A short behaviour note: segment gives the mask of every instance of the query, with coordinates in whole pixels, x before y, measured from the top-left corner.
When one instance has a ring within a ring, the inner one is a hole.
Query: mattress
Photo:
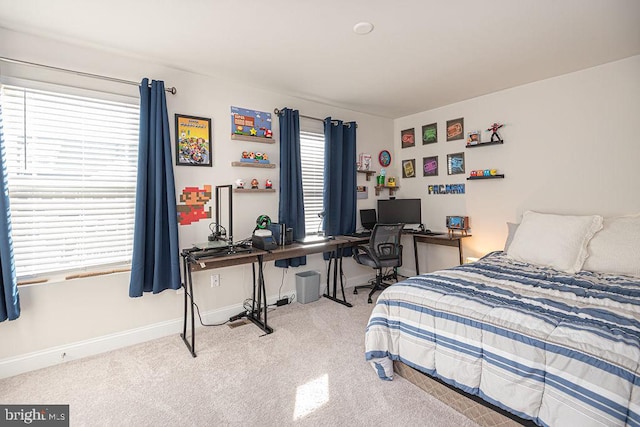
[[[631,277],[585,272],[569,274],[513,260],[498,251],[475,263],[413,277],[393,285],[381,293],[372,313],[366,330],[365,347],[366,358],[382,379],[393,379],[393,360],[400,361],[420,371],[431,375],[517,415],[543,426],[640,426],[640,279]]]

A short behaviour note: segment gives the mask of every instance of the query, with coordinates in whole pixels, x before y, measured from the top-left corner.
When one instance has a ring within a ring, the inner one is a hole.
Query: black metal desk
[[[462,238],[471,237],[471,235],[454,235],[442,234],[432,235],[415,233],[413,236],[414,253],[416,270],[416,275],[419,275],[418,247],[417,243],[424,243],[431,244],[454,247],[458,247],[460,265],[464,264],[463,263]]]
[[[254,249],[250,252],[228,253],[221,253],[204,258],[197,259],[194,254],[187,250],[182,251],[181,255],[183,259],[183,270],[184,306],[183,329],[181,337],[193,357],[196,357],[195,348],[195,307],[192,272],[252,263],[253,281],[253,301],[252,310],[247,314],[247,318],[268,334],[274,331],[267,324],[266,289],[264,283],[262,258],[266,252]],[[190,319],[191,333],[190,342],[187,336],[188,312],[190,308]],[[260,310],[263,295],[265,303],[263,313]],[[256,277],[255,263],[258,263],[258,276]]]
[[[253,282],[253,295],[252,310],[245,316],[268,335],[274,331],[267,323],[267,300],[263,269],[264,262],[309,255],[316,253],[331,252],[327,274],[327,291],[323,296],[348,307],[353,307],[347,301],[345,296],[342,270],[342,252],[343,248],[356,245],[366,240],[353,237],[346,237],[340,236],[325,242],[310,244],[294,244],[281,247],[271,251],[266,251],[254,249],[250,252],[222,253],[197,259],[189,250],[182,251],[183,263],[183,281],[182,285],[185,289],[183,328],[181,337],[193,357],[196,357],[195,348],[195,309],[192,272],[239,265],[252,264]],[[338,276],[342,292],[342,299],[338,299],[337,290]],[[187,337],[187,326],[190,322],[191,332],[190,341]],[[188,319],[188,312],[190,308],[190,319]],[[333,267],[333,277],[330,276]]]

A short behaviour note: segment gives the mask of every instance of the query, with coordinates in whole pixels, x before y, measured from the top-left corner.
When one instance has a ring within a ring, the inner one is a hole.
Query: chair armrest
[[[363,253],[367,255],[373,259],[377,259],[376,258],[375,254],[373,254],[369,246],[362,245],[358,245],[353,247],[354,251],[354,256],[360,255],[360,253]]]

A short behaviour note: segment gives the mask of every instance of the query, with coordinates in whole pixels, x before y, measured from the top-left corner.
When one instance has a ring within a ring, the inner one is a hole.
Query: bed
[[[430,375],[522,418],[543,426],[640,426],[640,273],[640,258],[636,258],[640,250],[640,217],[633,217],[630,239],[629,228],[623,227],[626,237],[617,240],[616,249],[608,248],[611,231],[619,235],[618,224],[599,217],[572,231],[578,238],[565,235],[551,237],[560,241],[551,243],[544,234],[549,221],[527,221],[532,218],[525,213],[522,222],[513,235],[513,249],[491,253],[477,262],[409,278],[390,287],[381,293],[370,317],[365,336],[365,356],[381,379],[393,379],[393,361],[399,361],[421,372]],[[589,254],[595,257],[589,265],[608,270],[620,270],[624,273],[584,270]],[[608,267],[598,266],[597,254],[607,249]],[[551,253],[540,254],[540,241],[561,246],[548,249]],[[575,254],[566,242],[579,241]],[[552,266],[537,257],[552,257]],[[627,260],[631,269],[619,264]],[[627,241],[634,247],[630,250],[625,247]]]

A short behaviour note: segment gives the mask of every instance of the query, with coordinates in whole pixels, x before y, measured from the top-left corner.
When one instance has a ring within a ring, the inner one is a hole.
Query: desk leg
[[[413,237],[414,255],[415,259],[416,275],[419,275],[419,261],[417,244],[417,240],[415,234]]]
[[[462,243],[462,239],[458,239],[457,242],[458,242],[459,256],[460,265],[463,265],[463,258]]]
[[[183,330],[181,337],[193,357],[196,358],[195,347],[195,324],[194,301],[193,287],[191,271],[188,265],[188,262],[185,257],[183,260],[184,274],[185,282],[183,283],[185,295],[184,298],[184,307]],[[189,297],[191,314],[191,342],[189,342],[186,335],[187,329],[187,317],[188,303],[187,299]]]
[[[342,259],[342,249],[341,247],[332,252],[327,273],[327,293],[323,294],[324,297],[348,307],[352,307],[352,305],[346,301],[346,296],[344,290]],[[330,281],[331,267],[332,263],[334,264],[333,285],[333,294],[330,294]],[[343,299],[337,299],[337,289],[338,273],[339,277]]]
[[[249,320],[261,329],[267,334],[271,334],[274,330],[267,325],[267,308],[266,289],[263,272],[263,259],[262,255],[258,255],[258,275],[256,283],[255,266],[253,268],[253,292],[254,298],[251,312],[247,315],[247,319]],[[263,313],[260,312],[263,298],[264,298],[264,308]],[[257,292],[257,308],[255,298]],[[264,319],[262,319],[262,314],[264,314]]]

